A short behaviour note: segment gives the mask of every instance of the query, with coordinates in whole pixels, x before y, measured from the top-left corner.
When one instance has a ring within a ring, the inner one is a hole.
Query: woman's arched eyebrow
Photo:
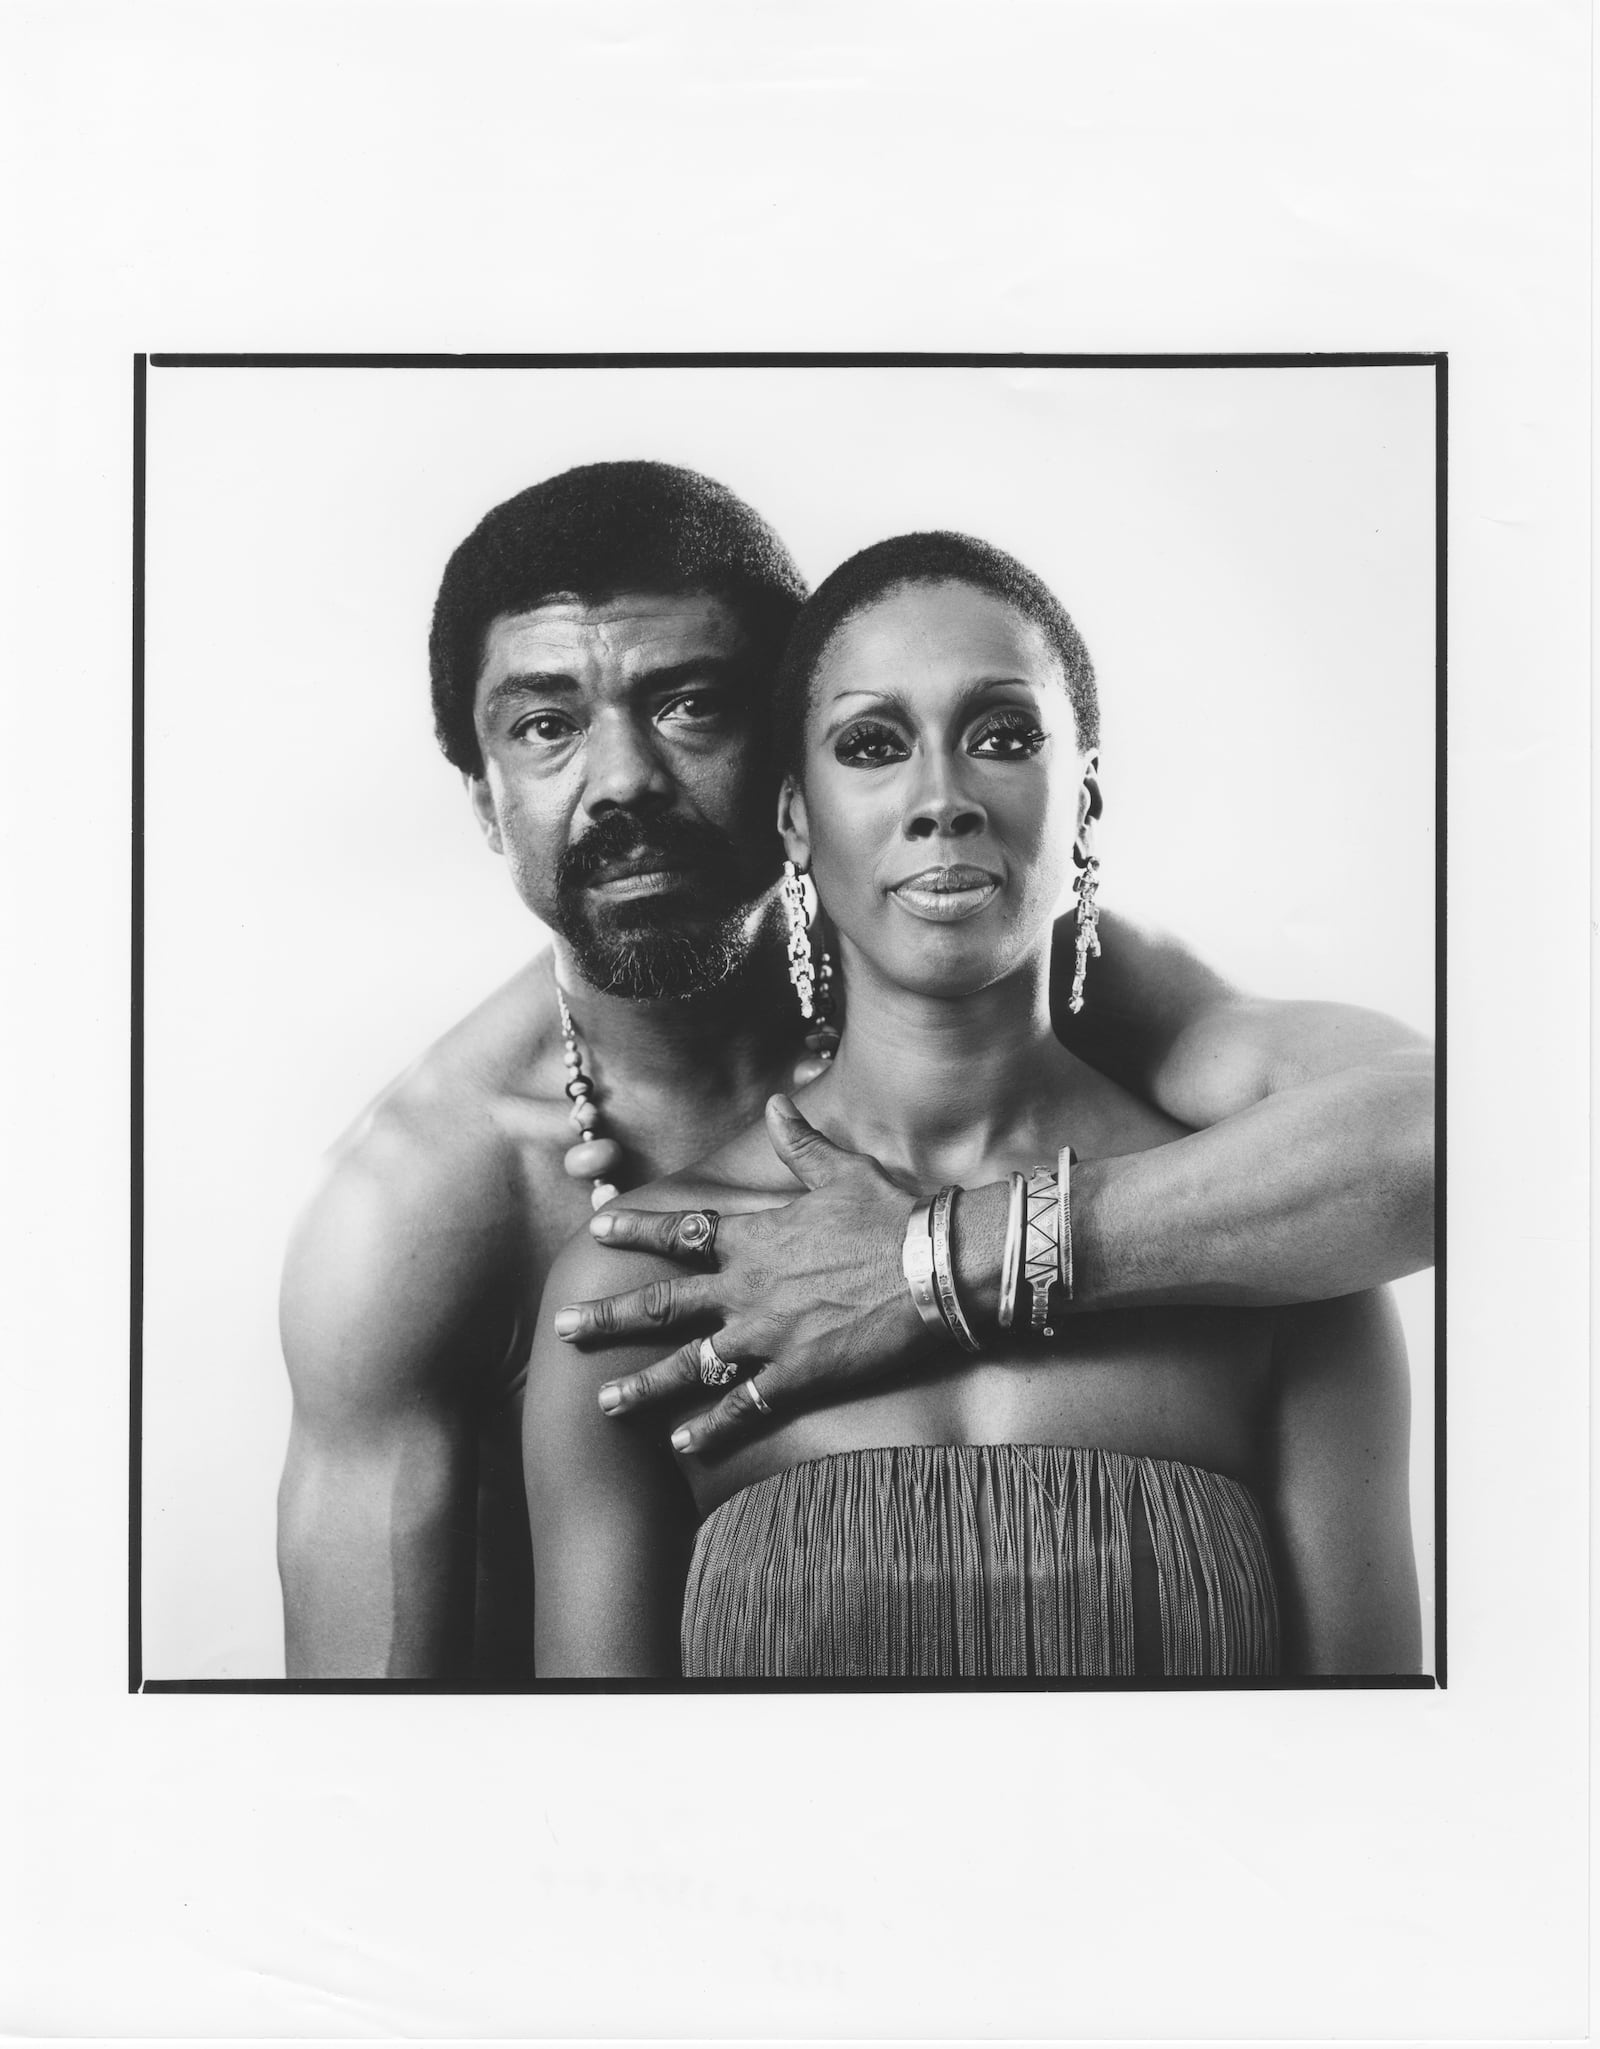
[[[914,723],[915,713],[911,700],[903,691],[891,690],[842,690],[831,700],[829,721],[824,731],[825,738],[851,719],[869,710],[875,710],[910,723]],[[967,715],[974,704],[994,691],[1015,689],[1035,696],[1040,687],[1037,679],[1002,674],[974,679],[962,688],[954,707],[958,720]]]

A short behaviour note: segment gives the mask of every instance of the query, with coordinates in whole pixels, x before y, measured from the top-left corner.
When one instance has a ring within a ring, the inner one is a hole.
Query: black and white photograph
[[[484,0],[22,0],[0,13],[5,198],[0,577],[9,661],[0,856],[7,1193],[0,1314],[0,1635],[9,1659],[0,1820],[0,2024],[8,2040],[1578,2042],[1592,2025],[1593,9],[1583,0],[810,0],[803,7]]]
[[[147,1285],[143,1376],[143,1679],[440,1680],[1392,1680],[1436,1671],[1434,1239],[1436,742],[1444,362],[540,366],[208,363],[156,358],[145,384]],[[253,1169],[220,1185],[201,1165],[226,1123]]]

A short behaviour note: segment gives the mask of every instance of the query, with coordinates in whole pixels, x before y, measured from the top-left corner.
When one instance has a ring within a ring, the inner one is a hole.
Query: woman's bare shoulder
[[[608,1207],[656,1211],[708,1208],[731,1214],[775,1206],[799,1192],[800,1185],[774,1153],[763,1122],[758,1122],[687,1168],[619,1194]],[[546,1304],[592,1299],[683,1272],[682,1265],[651,1253],[607,1247],[595,1240],[586,1225],[568,1242],[549,1273],[545,1296]]]

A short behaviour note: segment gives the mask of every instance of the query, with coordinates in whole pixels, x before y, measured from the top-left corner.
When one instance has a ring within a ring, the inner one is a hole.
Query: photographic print
[[[135,1685],[925,1684],[1414,1683],[1443,1675],[1432,1253],[1443,366],[1438,358],[265,360],[156,357],[144,371],[144,1288]]]

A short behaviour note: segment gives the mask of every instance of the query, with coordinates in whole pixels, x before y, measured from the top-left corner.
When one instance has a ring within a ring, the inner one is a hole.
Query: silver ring
[[[712,1258],[720,1217],[716,1210],[698,1209],[683,1213],[678,1219],[677,1240],[679,1249],[692,1254],[708,1265]]]
[[[756,1376],[752,1375],[744,1384],[747,1389],[751,1399],[758,1411],[765,1416],[771,1417],[773,1413],[770,1406],[760,1391]]]
[[[739,1366],[724,1359],[717,1350],[712,1339],[708,1336],[699,1341],[698,1352],[699,1377],[704,1386],[719,1387],[726,1385],[738,1375]]]

